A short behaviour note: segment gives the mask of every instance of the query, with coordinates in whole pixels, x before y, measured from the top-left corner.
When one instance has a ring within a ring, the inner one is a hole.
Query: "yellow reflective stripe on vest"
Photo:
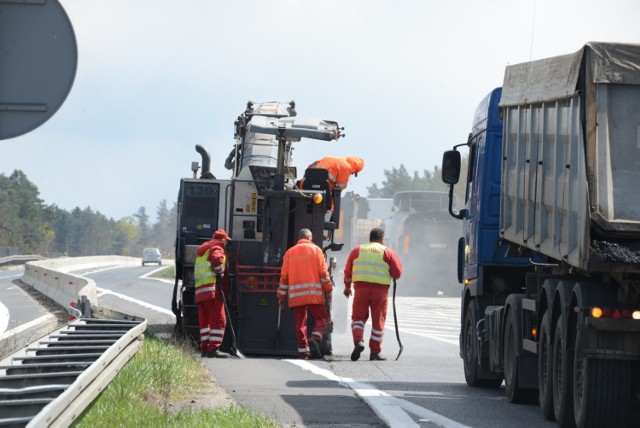
[[[389,267],[384,260],[384,256],[385,246],[377,242],[373,242],[361,245],[358,257],[354,260],[353,264],[352,281],[354,282],[361,281],[385,285],[389,285],[391,280],[391,276],[389,271]]]
[[[206,285],[209,286],[214,283],[213,290],[215,292],[215,287],[216,279],[215,275],[211,269],[211,265],[208,259],[209,255],[209,249],[201,256],[197,256],[194,269],[194,275],[196,291],[196,295],[203,291],[213,291],[211,290],[199,290],[199,288]]]

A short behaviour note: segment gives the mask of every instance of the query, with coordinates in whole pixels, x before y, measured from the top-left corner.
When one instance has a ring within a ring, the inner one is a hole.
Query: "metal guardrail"
[[[109,383],[126,363],[132,358],[142,345],[143,334],[146,329],[147,321],[130,321],[83,318],[74,321],[29,345],[0,362],[0,426],[24,427],[69,426]]]

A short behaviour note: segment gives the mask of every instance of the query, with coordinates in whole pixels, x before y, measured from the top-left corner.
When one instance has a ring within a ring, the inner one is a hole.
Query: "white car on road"
[[[142,263],[143,267],[148,263],[157,263],[160,267],[162,264],[162,254],[158,248],[146,248],[143,250]]]

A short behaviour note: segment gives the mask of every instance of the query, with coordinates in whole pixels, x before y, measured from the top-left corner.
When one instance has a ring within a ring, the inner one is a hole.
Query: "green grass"
[[[192,399],[198,401],[207,394],[212,394],[210,373],[200,364],[192,350],[147,335],[140,351],[125,366],[109,385],[72,426],[79,427],[155,427],[280,427],[276,422],[237,405],[221,405],[215,408],[197,408],[181,403],[190,403]]]
[[[156,272],[152,275],[151,276],[155,278],[162,278],[167,279],[174,280],[175,276],[175,267],[174,265],[170,265],[163,269]]]

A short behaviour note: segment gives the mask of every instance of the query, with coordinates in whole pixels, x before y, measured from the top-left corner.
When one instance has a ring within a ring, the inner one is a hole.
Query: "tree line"
[[[402,163],[398,168],[394,167],[390,170],[385,170],[384,173],[385,178],[380,187],[375,183],[371,186],[367,188],[369,198],[392,198],[395,193],[401,191],[444,191],[448,192],[449,186],[443,183],[441,177],[441,170],[436,164],[431,171],[424,169],[421,174],[416,170],[411,175]],[[461,174],[459,182],[454,188],[460,202],[464,201],[465,191],[466,174],[468,162],[468,156],[462,156],[461,167]]]
[[[61,208],[54,204],[48,206],[39,196],[39,190],[21,170],[15,170],[10,176],[0,175],[0,247],[15,247],[23,254],[38,254],[51,257],[66,255],[72,257],[96,255],[119,255],[139,257],[144,247],[156,247],[168,255],[172,254],[175,242],[177,207],[175,201],[170,209],[165,199],[161,201],[156,210],[156,222],[152,222],[144,207],[140,207],[133,215],[116,220],[88,207],[82,209],[77,207],[70,211]],[[402,163],[399,167],[384,171],[385,179],[379,187],[376,183],[367,188],[369,198],[392,198],[395,192],[409,190],[433,190],[448,191],[448,187],[441,182],[441,170],[435,165],[432,171],[424,169],[421,175],[416,171],[411,175]],[[459,184],[456,188],[460,202],[464,200],[464,185]],[[461,170],[465,173],[467,161],[465,156]],[[464,176],[459,182],[464,184]]]
[[[22,171],[16,170],[8,176],[0,173],[0,247],[17,247],[22,254],[38,254],[50,257],[65,255],[72,257],[96,255],[119,255],[139,257],[144,247],[157,247],[166,254],[173,253],[176,229],[176,204],[169,208],[165,199],[160,202],[156,211],[156,222],[152,223],[144,207],[140,207],[135,214],[116,220],[88,207],[82,209],[77,207],[70,211],[65,210],[53,204],[48,206],[39,196],[39,190]]]

